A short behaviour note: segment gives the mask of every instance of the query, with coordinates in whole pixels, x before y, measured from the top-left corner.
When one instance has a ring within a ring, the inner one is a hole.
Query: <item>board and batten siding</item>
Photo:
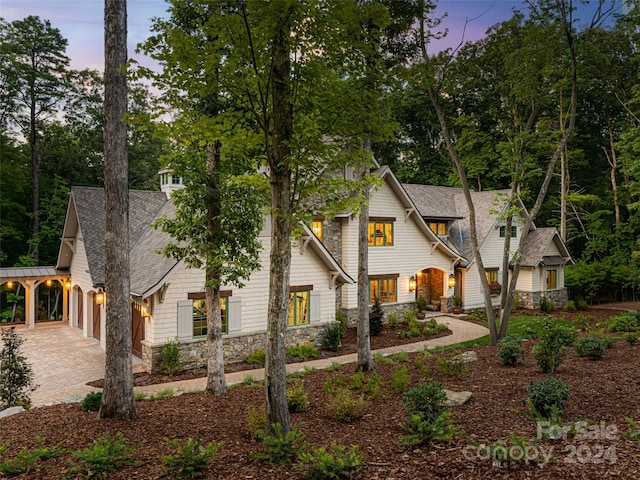
[[[373,275],[398,274],[397,292],[398,296],[398,303],[410,303],[415,301],[415,293],[409,290],[409,277],[426,268],[437,268],[448,274],[452,273],[450,258],[438,248],[432,250],[430,241],[416,223],[415,213],[407,218],[405,207],[386,181],[378,190],[371,193],[369,212],[370,217],[395,218],[393,246],[368,246],[368,274]],[[348,218],[343,223],[343,267],[353,278],[357,280],[358,236],[358,218]],[[348,309],[357,309],[357,285],[345,285],[342,289],[342,307]],[[454,290],[445,288],[446,296],[451,296]]]
[[[266,332],[269,292],[269,265],[270,237],[261,236],[263,247],[260,257],[262,268],[254,273],[242,289],[231,286],[223,286],[220,290],[230,290],[233,294],[229,298],[229,335]],[[161,344],[172,338],[186,338],[187,331],[179,332],[178,310],[180,305],[186,314],[188,292],[202,292],[205,278],[203,270],[189,269],[182,264],[170,278],[163,304],[155,299],[152,325],[147,331],[146,341],[155,344]],[[308,245],[303,255],[298,244],[294,243],[292,247],[292,256],[290,282],[290,286],[313,285],[310,301],[310,320],[312,324],[327,323],[335,320],[335,289],[330,288],[330,272]]]
[[[82,305],[83,325],[83,335],[88,336],[92,317],[92,297],[87,294],[93,290],[93,283],[90,274],[85,245],[80,227],[78,227],[75,239],[75,246],[69,269],[72,282],[72,292],[70,303],[74,307],[70,309],[71,316],[75,311],[76,317],[70,319],[71,324],[77,326],[77,300],[78,291],[73,288],[74,286],[78,286],[82,291],[83,301]]]

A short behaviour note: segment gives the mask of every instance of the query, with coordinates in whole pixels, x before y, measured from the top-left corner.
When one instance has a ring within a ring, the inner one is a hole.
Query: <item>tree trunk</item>
[[[358,227],[358,280],[357,293],[358,312],[357,335],[357,370],[370,371],[376,370],[371,351],[370,341],[369,306],[368,256],[368,235],[369,213],[369,188],[364,181],[365,177],[368,172],[368,167],[363,165],[361,179],[363,183],[363,188],[361,204]],[[369,149],[371,141],[367,141]]]
[[[616,176],[617,170],[617,157],[615,149],[615,144],[611,125],[609,124],[608,128],[609,132],[610,150],[610,155],[604,146],[603,150],[611,168],[610,173],[610,179],[612,187],[614,199],[615,219],[616,245],[619,250],[620,248],[620,240],[621,218],[618,189]]]
[[[205,289],[207,316],[207,346],[208,360],[206,392],[218,395],[226,394],[227,389],[224,368],[224,355],[221,322],[220,290],[221,276],[213,258],[208,258],[206,264],[206,280]],[[216,238],[222,234],[221,217],[220,160],[221,142],[217,141],[212,145],[207,145],[207,163],[206,167],[207,177],[207,236],[210,243],[216,242]]]
[[[38,245],[39,241],[39,178],[40,158],[37,147],[36,116],[35,112],[36,106],[35,97],[31,102],[29,142],[30,143],[31,163],[32,199],[32,238],[34,242],[31,246],[30,250],[35,260],[35,265],[39,265],[39,249]],[[39,304],[36,297],[36,305]]]
[[[127,29],[126,0],[105,0],[105,125],[104,130],[105,178],[105,197],[106,295],[106,342],[105,381],[99,414],[100,418],[131,420],[138,417],[134,397],[132,362],[132,346],[130,290],[129,239],[128,233],[129,213],[127,143],[127,128],[124,121],[127,105],[127,86],[124,68],[127,61]]]
[[[290,430],[290,415],[288,409],[286,394],[286,333],[288,321],[291,250],[292,216],[291,182],[292,174],[288,162],[290,151],[288,144],[293,135],[293,107],[291,103],[290,79],[291,73],[289,40],[290,34],[290,18],[284,10],[274,36],[271,73],[272,81],[273,126],[271,130],[271,146],[267,152],[270,170],[271,226],[270,277],[266,352],[265,363],[266,434],[273,433],[273,424],[280,424],[284,433]],[[280,5],[284,9],[288,6]]]

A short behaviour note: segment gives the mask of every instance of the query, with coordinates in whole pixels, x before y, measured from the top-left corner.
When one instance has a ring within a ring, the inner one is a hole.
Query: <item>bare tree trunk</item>
[[[206,271],[205,297],[207,313],[207,346],[208,360],[206,392],[218,395],[226,394],[227,389],[224,368],[224,355],[221,322],[220,290],[221,276],[213,258],[207,258]],[[210,243],[215,242],[222,232],[221,218],[220,159],[221,142],[217,141],[213,144],[207,146],[206,154],[207,192],[207,236]]]
[[[357,295],[358,311],[357,334],[357,370],[370,371],[376,370],[372,355],[370,344],[369,301],[368,258],[368,235],[369,213],[369,192],[368,187],[365,183],[363,188],[358,226],[358,276]],[[361,173],[361,180],[363,183],[368,170],[368,166],[363,166]],[[367,143],[370,150],[370,139]]]
[[[616,243],[618,250],[620,247],[620,237],[621,217],[617,181],[616,177],[617,169],[617,155],[615,149],[615,144],[611,125],[608,126],[609,133],[610,149],[611,154],[603,146],[603,150],[611,168],[610,177],[614,197],[614,201],[616,228],[615,227],[616,234]]]
[[[271,231],[270,276],[266,353],[265,364],[266,434],[273,433],[273,424],[280,424],[284,433],[290,430],[290,415],[288,409],[286,394],[286,333],[288,320],[291,255],[292,211],[291,184],[292,173],[288,164],[290,150],[288,143],[293,135],[293,109],[290,98],[290,77],[291,73],[289,40],[290,32],[290,18],[285,12],[275,34],[271,68],[273,113],[273,127],[271,131],[271,147],[267,153],[270,169],[271,215]]]
[[[127,144],[127,129],[124,119],[127,107],[127,86],[124,68],[127,61],[127,23],[126,0],[105,0],[105,111],[104,144],[105,162],[105,215],[106,277],[106,342],[105,381],[99,414],[100,418],[131,420],[138,417],[134,397],[132,362],[132,334],[130,294],[129,238],[128,234],[129,212]]]

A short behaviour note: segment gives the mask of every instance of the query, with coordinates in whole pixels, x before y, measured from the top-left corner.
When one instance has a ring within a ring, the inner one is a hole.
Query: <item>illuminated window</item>
[[[368,226],[368,246],[393,246],[393,237],[394,233],[393,230],[394,224],[393,220],[370,220]]]
[[[498,269],[486,269],[485,272],[488,283],[497,282],[498,282]]]
[[[189,294],[189,298],[193,299],[193,337],[205,337],[207,334],[207,322],[206,301],[204,297],[204,292],[199,292],[194,294]],[[221,292],[220,304],[221,306],[221,311],[222,333],[228,333],[228,299],[229,298],[231,291]]]
[[[313,220],[312,225],[312,230],[318,239],[322,241],[323,237],[323,221],[321,220]]]
[[[379,299],[380,303],[393,303],[397,302],[397,275],[393,276],[369,277],[369,286],[370,304],[374,304],[376,299]]]
[[[288,324],[290,326],[302,325],[309,324],[309,308],[310,290],[298,290],[290,292],[289,299]]]
[[[547,270],[546,273],[546,289],[549,290],[556,289],[557,287],[557,270]]]
[[[506,226],[500,226],[499,232],[499,236],[502,238],[504,238],[506,233]],[[511,226],[511,238],[516,238],[517,236],[517,227],[515,226]]]
[[[446,223],[434,222],[430,222],[429,225],[430,228],[436,235],[441,236],[446,236],[447,234],[447,227]]]

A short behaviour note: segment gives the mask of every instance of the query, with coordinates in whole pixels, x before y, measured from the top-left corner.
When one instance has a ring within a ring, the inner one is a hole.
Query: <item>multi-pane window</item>
[[[378,277],[372,276],[369,277],[369,288],[370,304],[374,304],[376,299],[378,299],[380,303],[392,303],[397,302],[397,275],[391,276],[382,276]]]
[[[309,324],[310,316],[309,318],[310,311],[309,307],[310,293],[310,289],[303,290],[292,287],[290,292],[289,299],[288,324],[290,326],[302,325]]]
[[[394,241],[393,239],[394,233],[394,219],[370,219],[368,226],[368,246],[392,246]]]
[[[499,229],[499,237],[504,238],[506,234],[506,226],[500,226]],[[511,238],[516,238],[517,236],[517,227],[515,226],[511,226]]]
[[[493,282],[498,282],[498,269],[486,269],[485,272],[487,280],[489,284]]]
[[[193,299],[193,337],[203,337],[207,335],[207,317],[206,302],[203,291],[196,294],[190,294],[189,297]],[[228,292],[224,297],[221,292],[220,304],[221,308],[221,313],[222,333],[228,333]]]
[[[546,289],[549,290],[556,289],[557,287],[557,270],[547,270],[546,273]]]
[[[441,236],[446,236],[447,234],[447,225],[446,223],[434,222],[430,222],[429,225],[430,228],[436,235]]]
[[[314,219],[312,223],[312,231],[321,242],[323,239],[323,221],[320,219]]]

